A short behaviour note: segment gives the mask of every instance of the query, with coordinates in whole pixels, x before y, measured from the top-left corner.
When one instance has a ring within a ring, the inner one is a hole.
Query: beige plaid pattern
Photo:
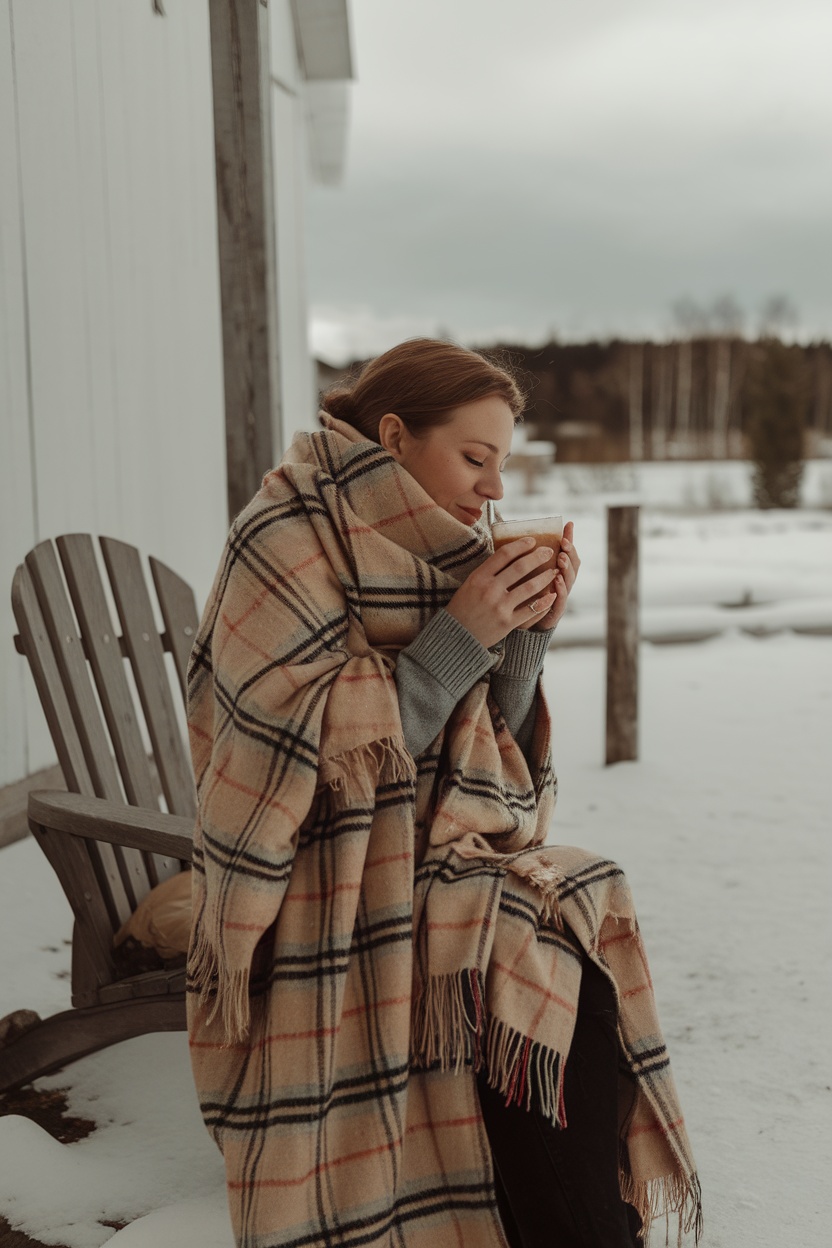
[[[194,924],[189,961],[189,1028],[194,1072],[205,1122],[224,1153],[236,1243],[250,1248],[376,1245],[393,1248],[487,1248],[506,1245],[495,1207],[491,1160],[477,1102],[475,1072],[482,1069],[508,1099],[563,1121],[562,1080],[574,1023],[581,963],[576,941],[612,975],[621,1001],[623,1191],[645,1214],[673,1206],[687,1223],[698,1218],[698,1185],[655,1015],[649,977],[626,880],[617,866],[581,850],[543,846],[554,803],[548,712],[541,691],[530,765],[512,740],[483,677],[459,703],[445,729],[415,765],[404,744],[393,672],[396,657],[490,550],[486,531],[461,525],[438,507],[383,449],[330,417],[321,433],[301,435],[232,528],[193,652],[189,677],[189,722],[199,801],[194,863]]]

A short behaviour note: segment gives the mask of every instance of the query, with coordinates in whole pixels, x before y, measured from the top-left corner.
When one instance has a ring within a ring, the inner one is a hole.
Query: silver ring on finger
[[[538,601],[536,600],[531,603],[529,607],[531,614],[536,614],[539,612],[539,608]]]

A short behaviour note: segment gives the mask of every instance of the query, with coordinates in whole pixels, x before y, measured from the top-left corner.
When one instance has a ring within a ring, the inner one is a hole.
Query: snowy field
[[[828,772],[832,726],[832,513],[818,507],[791,513],[669,511],[645,500],[642,527],[643,610],[655,640],[642,644],[640,760],[603,768],[604,653],[597,641],[603,607],[603,492],[571,491],[552,473],[544,496],[506,501],[506,515],[561,510],[574,520],[583,566],[568,616],[547,659],[545,680],[556,724],[556,761],[562,788],[551,839],[584,845],[620,860],[630,877],[651,959],[660,1011],[703,1184],[706,1220],[703,1248],[827,1248],[832,1224],[832,1079],[830,994],[832,845]],[[73,1145],[60,1145],[26,1118],[0,1116],[0,1216],[44,1243],[94,1248],[231,1248],[222,1166],[196,1108],[184,1034],[142,1037],[82,1060],[39,1086],[69,1089],[69,1112],[96,1121],[96,1132]],[[48,1014],[68,1005],[70,914],[62,894],[38,846],[28,840],[0,850],[0,1015],[25,1006]],[[705,640],[665,645],[686,631]],[[651,1240],[665,1242],[661,1226]]]
[[[518,492],[520,474],[506,473],[506,496],[499,508],[506,518],[556,513],[575,521],[575,542],[582,559],[580,578],[570,599],[568,614],[555,634],[556,646],[602,644],[605,637],[606,558],[606,506],[635,503],[641,507],[640,544],[641,627],[644,638],[660,643],[699,640],[736,630],[759,636],[790,629],[805,633],[832,632],[832,461],[809,462],[803,491],[807,504],[799,510],[760,512],[739,504],[750,499],[750,469],[746,463],[649,463],[640,465],[556,466],[541,477],[537,493],[523,497]],[[717,510],[708,504],[714,493],[724,500]]]

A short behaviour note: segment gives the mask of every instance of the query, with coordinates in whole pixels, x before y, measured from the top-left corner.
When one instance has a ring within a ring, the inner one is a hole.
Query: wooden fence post
[[[639,621],[638,582],[639,507],[635,505],[608,507],[607,652],[606,702],[606,764],[637,759],[638,755],[638,673]]]

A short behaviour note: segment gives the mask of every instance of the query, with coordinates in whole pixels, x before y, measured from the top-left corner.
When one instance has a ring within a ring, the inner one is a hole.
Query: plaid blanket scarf
[[[301,435],[233,525],[193,651],[189,676],[189,724],[198,793],[188,1004],[192,1060],[202,1113],[225,1158],[230,1210],[238,1244],[250,1248],[377,1245],[389,1248],[506,1248],[495,1204],[490,1153],[479,1110],[475,1072],[481,1069],[510,1102],[537,1107],[564,1126],[562,1087],[580,984],[581,946],[612,976],[620,1000],[622,1191],[648,1219],[658,1211],[679,1210],[680,1225],[699,1222],[698,1185],[654,1008],[650,980],[626,881],[617,865],[577,848],[543,847],[554,803],[547,705],[540,692],[530,764],[518,750],[483,677],[465,696],[417,768],[404,743],[394,677],[396,657],[490,550],[487,531],[463,525],[437,506],[384,449],[329,416],[322,431]]]

